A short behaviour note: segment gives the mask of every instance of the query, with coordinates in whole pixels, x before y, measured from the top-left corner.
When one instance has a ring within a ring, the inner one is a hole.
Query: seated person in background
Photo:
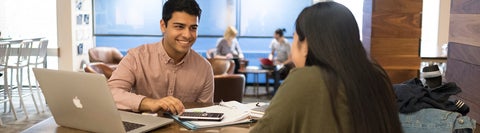
[[[280,64],[288,64],[286,63],[290,62],[290,45],[288,41],[284,36],[284,32],[287,31],[283,28],[284,29],[277,29],[274,34],[274,40],[273,38],[270,45],[271,51],[271,52],[269,55],[269,59],[275,62],[273,63],[277,65]]]
[[[240,64],[239,60],[244,58],[244,56],[239,44],[238,40],[236,39],[237,31],[234,27],[230,26],[226,28],[226,30],[223,38],[219,39],[218,43],[216,47],[216,54],[215,58],[219,58],[234,59],[235,63],[235,68],[234,73],[238,73],[238,69],[240,68]]]
[[[295,24],[296,30],[294,34],[291,52],[293,61],[297,68],[293,69],[272,100],[264,115],[250,131],[257,133],[279,133],[283,132],[302,133],[318,133],[323,132],[327,133],[338,132],[381,133],[401,133],[402,131],[395,102],[395,96],[388,77],[383,69],[370,61],[361,43],[357,24],[353,15],[346,7],[335,2],[321,2],[305,8],[298,17]]]
[[[276,71],[275,66],[273,66],[274,71],[273,76],[275,78],[274,93],[277,91],[279,85],[278,80],[284,80],[287,76],[290,70],[290,69],[294,67],[293,63],[291,61],[290,49],[290,45],[288,41],[284,36],[285,29],[283,28],[284,29],[279,29],[275,30],[274,37],[272,40],[270,45],[271,51],[268,58],[274,62],[274,65],[280,66],[282,67],[277,70]]]
[[[143,45],[129,50],[128,54],[121,61],[108,82],[110,88],[118,109],[129,110],[137,112],[150,112],[167,111],[176,114],[182,114],[185,108],[183,102],[213,103],[213,72],[209,63],[200,55],[193,50],[191,48],[197,37],[197,28],[201,13],[201,10],[195,0],[168,0],[163,7],[162,19],[160,23],[161,30],[164,36],[162,40],[156,43]]]

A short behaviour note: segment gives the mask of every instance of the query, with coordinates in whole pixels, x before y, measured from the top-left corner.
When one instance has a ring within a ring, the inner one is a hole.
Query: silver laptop
[[[33,69],[33,70],[43,92],[47,103],[50,109],[56,123],[61,126],[95,132],[113,132],[117,133],[126,132],[145,132],[172,123],[172,119],[139,114],[122,111],[117,110],[111,93],[107,85],[106,78],[100,74],[96,74],[80,72],[61,71],[57,70],[39,69]],[[134,129],[129,129],[132,127],[137,127]]]

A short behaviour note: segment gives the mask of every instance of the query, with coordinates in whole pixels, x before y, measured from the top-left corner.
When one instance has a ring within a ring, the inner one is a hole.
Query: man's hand
[[[161,111],[170,112],[175,115],[183,113],[185,108],[181,101],[178,99],[172,96],[168,96],[160,99],[155,99],[147,98],[145,97],[142,101],[140,105],[140,111],[155,112]]]

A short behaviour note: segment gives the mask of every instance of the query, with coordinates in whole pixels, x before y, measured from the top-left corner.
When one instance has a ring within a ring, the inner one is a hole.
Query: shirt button
[[[458,121],[461,125],[462,123],[463,125],[464,121],[463,119],[459,119]]]

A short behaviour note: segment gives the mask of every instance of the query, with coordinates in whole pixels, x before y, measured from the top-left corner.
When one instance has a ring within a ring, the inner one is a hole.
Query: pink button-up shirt
[[[183,102],[190,102],[213,103],[213,96],[214,92],[213,83],[213,72],[211,66],[206,59],[191,49],[179,63],[175,64],[173,59],[168,56],[161,41],[156,43],[143,45],[129,50],[128,54],[123,58],[111,77],[108,81],[108,84],[110,88],[117,106],[117,108],[127,110],[138,111],[142,98],[147,97],[157,99],[168,96],[172,96],[177,98]]]

